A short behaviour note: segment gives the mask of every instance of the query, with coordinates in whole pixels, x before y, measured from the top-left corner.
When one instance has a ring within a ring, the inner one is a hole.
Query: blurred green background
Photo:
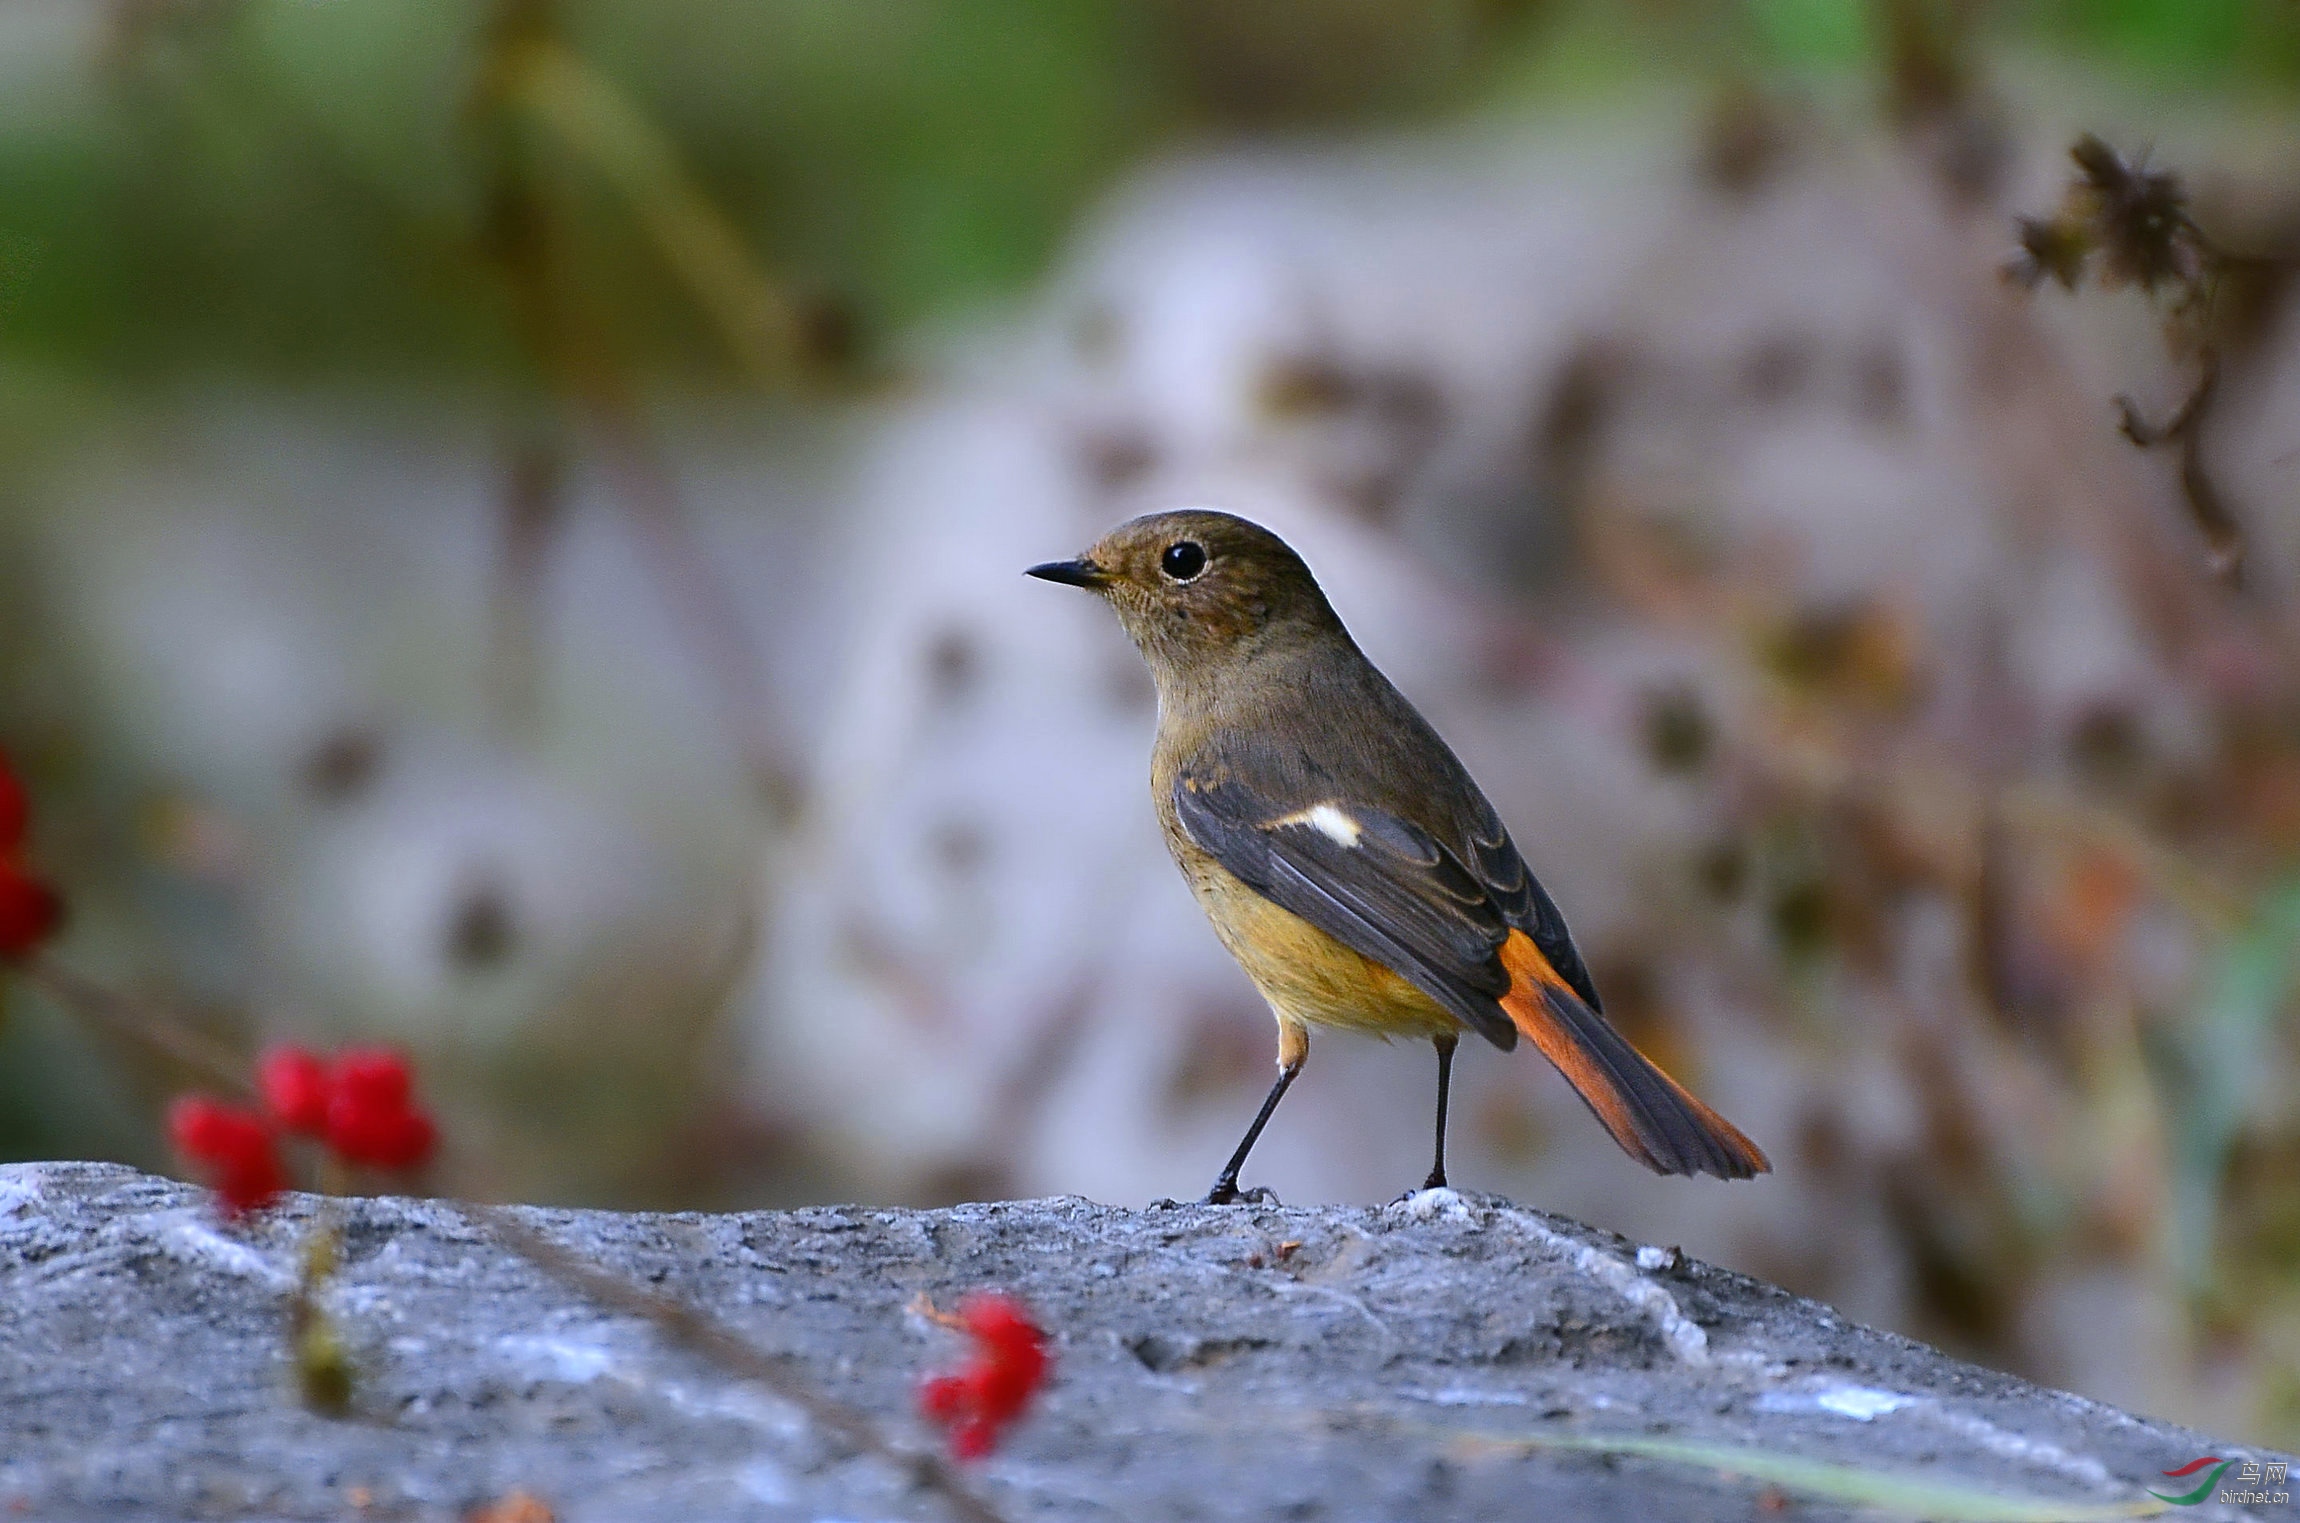
[[[1733,77],[1884,96],[1896,10],[1916,14],[1971,53],[2078,67],[2141,91],[2279,100],[2300,76],[2300,48],[2286,7],[2269,0],[2077,0],[1984,6],[1765,0],[1760,3],[1445,3],[1411,8],[1298,0],[1247,9],[1210,3],[621,5],[17,3],[6,10],[5,279],[11,358],[109,386],[226,365],[284,378],[371,382],[386,374],[486,383],[519,377],[521,356],[480,261],[492,172],[524,149],[564,196],[583,280],[649,371],[706,386],[732,383],[726,356],[657,265],[610,169],[534,122],[490,115],[487,49],[531,25],[572,49],[636,113],[793,298],[834,304],[882,339],[960,307],[1011,295],[1042,274],[1082,207],[1145,156],[1243,133],[1347,133],[1481,112],[1599,103],[1610,93]]]
[[[1113,632],[1007,572],[1078,548],[1126,512],[1208,499],[1277,522],[1302,543],[1363,639],[1465,752],[1568,910],[1624,1025],[1769,1145],[1782,1173],[1738,1192],[1639,1180],[1556,1091],[1495,1063],[1470,1080],[1460,1177],[1739,1265],[1988,1362],[2262,1442],[2300,1446],[2300,1065],[2292,989],[2300,908],[2300,346],[2283,298],[2300,222],[2300,9],[2288,0],[1452,0],[1038,0],[0,0],[0,737],[37,797],[36,856],[75,907],[59,959],[240,1050],[277,1035],[412,1046],[453,1123],[440,1188],[653,1207],[1054,1191],[1186,1193],[1213,1169],[1265,1081],[1268,1032],[1147,835],[1141,679]],[[2198,222],[2242,258],[2202,322],[2131,290],[2019,293],[1996,277],[2024,216],[2050,213],[2083,130],[2180,173]],[[0,1157],[114,1157],[166,1168],[155,1117],[190,1076],[13,982],[0,989]],[[1265,1147],[1280,1193],[1373,1198],[1412,1182],[1425,1062],[1330,1041]],[[2212,576],[2173,460],[2116,438],[2113,394],[2161,417],[2185,393],[2203,333],[2223,369],[2199,456],[2244,532],[2243,587]]]

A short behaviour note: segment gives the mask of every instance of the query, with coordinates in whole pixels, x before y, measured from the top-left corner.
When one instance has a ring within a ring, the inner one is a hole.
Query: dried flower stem
[[[342,1418],[350,1413],[355,1373],[343,1337],[322,1299],[339,1266],[341,1255],[341,1207],[332,1195],[322,1200],[318,1216],[304,1236],[297,1281],[289,1300],[289,1335],[300,1397],[308,1409],[325,1417]]]
[[[803,1411],[810,1420],[855,1448],[891,1462],[939,1494],[966,1523],[1003,1523],[1002,1516],[975,1495],[952,1466],[938,1456],[900,1446],[885,1436],[865,1413],[819,1392],[792,1370],[790,1359],[759,1348],[728,1325],[681,1298],[645,1288],[588,1263],[502,1207],[465,1202],[458,1208],[493,1237],[553,1278],[606,1307],[648,1321],[677,1344],[701,1356],[728,1373],[760,1385]]]
[[[701,1355],[732,1375],[764,1386],[856,1449],[889,1460],[944,1497],[964,1523],[1005,1523],[1000,1514],[976,1497],[951,1466],[936,1455],[908,1450],[885,1437],[867,1415],[812,1388],[780,1358],[754,1346],[731,1328],[683,1300],[638,1286],[584,1262],[501,1207],[462,1201],[459,1208],[501,1242],[557,1280],[610,1308],[646,1319],[678,1344]],[[126,998],[49,959],[33,959],[15,971],[69,1012],[145,1045],[202,1074],[208,1082],[246,1098],[255,1094],[240,1057],[168,1013]],[[332,1271],[336,1224],[332,1202],[324,1205],[291,1308],[291,1331],[308,1400],[321,1411],[338,1411],[349,1399],[338,1339],[316,1303],[316,1292]],[[331,1191],[344,1184],[339,1169],[327,1180]]]
[[[2220,370],[2217,348],[2207,341],[2198,353],[2199,378],[2169,419],[2160,425],[2150,427],[2129,395],[2116,396],[2120,433],[2141,450],[2175,443],[2179,447],[2181,485],[2193,519],[2206,541],[2209,571],[2232,587],[2241,587],[2245,544],[2241,528],[2213,482],[2202,455],[2202,426],[2217,396]]]
[[[796,374],[794,320],[788,297],[759,271],[732,226],[684,173],[662,132],[565,44],[550,0],[498,0],[469,109],[488,134],[487,233],[480,252],[496,269],[512,304],[515,330],[550,404],[583,430],[639,536],[642,561],[714,691],[718,712],[773,823],[787,827],[799,807],[798,771],[772,718],[770,683],[738,600],[701,545],[677,484],[611,341],[562,278],[560,217],[519,126],[539,121],[602,169],[634,203],[639,220],[757,381],[778,387]],[[553,430],[514,440],[503,493],[504,535],[498,568],[497,687],[514,704],[530,696],[535,590],[565,510],[566,449]]]
[[[2005,268],[2006,277],[2033,291],[2049,278],[2073,293],[2092,275],[2106,289],[2135,284],[2153,300],[2161,287],[2173,295],[2164,317],[2167,346],[2175,356],[2192,352],[2198,367],[2197,379],[2169,420],[2149,426],[2130,397],[2116,397],[2122,434],[2138,448],[2179,447],[2181,488],[2191,519],[2206,543],[2208,571],[2231,588],[2241,587],[2245,547],[2243,528],[2213,479],[2203,454],[2201,434],[2219,392],[2218,310],[2223,284],[2231,271],[2287,265],[2289,257],[2231,252],[2205,233],[2189,213],[2187,193],[2179,175],[2127,159],[2096,135],[2084,134],[2070,150],[2078,171],[2052,217],[2019,219],[2020,250]]]
[[[49,958],[33,958],[13,970],[62,1009],[102,1029],[135,1041],[199,1073],[205,1080],[243,1100],[255,1097],[244,1058],[227,1046],[194,1029],[175,1014],[113,991]]]

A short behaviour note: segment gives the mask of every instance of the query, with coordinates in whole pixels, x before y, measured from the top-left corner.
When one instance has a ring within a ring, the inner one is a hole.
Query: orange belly
[[[1220,938],[1283,1022],[1354,1030],[1387,1039],[1401,1037],[1424,1039],[1460,1032],[1461,1023],[1426,994],[1390,968],[1350,948],[1302,918],[1268,900],[1208,858],[1182,864],[1193,891]]]

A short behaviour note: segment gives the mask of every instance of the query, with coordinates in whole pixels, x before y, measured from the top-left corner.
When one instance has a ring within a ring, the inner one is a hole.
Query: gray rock
[[[972,1480],[1008,1519],[1415,1519],[1840,1517],[1871,1497],[1914,1515],[2032,1519],[2131,1515],[2165,1468],[2249,1451],[1970,1366],[1744,1277],[1499,1200],[1439,1191],[1386,1208],[1115,1208],[1067,1198],[905,1212],[844,1207],[720,1216],[521,1210],[520,1218],[594,1264],[704,1306],[912,1447],[937,1442],[914,1405],[921,1375],[961,1361],[964,1342],[912,1307],[996,1285],[1024,1296],[1056,1340],[1057,1375],[1037,1406]],[[332,1297],[362,1370],[352,1418],[308,1414],[291,1396],[282,1302],[315,1200],[303,1196],[239,1228],[219,1225],[197,1190],[109,1165],[43,1164],[0,1168],[0,1519],[451,1518],[523,1490],[568,1520],[938,1518],[948,1507],[903,1468],[833,1441],[793,1408],[556,1283],[447,1202],[375,1198],[344,1203],[346,1262]],[[2208,1504],[2190,1517],[2262,1515]]]

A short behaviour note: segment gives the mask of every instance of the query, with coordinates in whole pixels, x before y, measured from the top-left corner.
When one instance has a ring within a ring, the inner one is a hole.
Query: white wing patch
[[[1317,830],[1338,844],[1352,848],[1358,846],[1364,832],[1361,825],[1333,802],[1321,802],[1309,808],[1272,821],[1270,828],[1305,825]]]

